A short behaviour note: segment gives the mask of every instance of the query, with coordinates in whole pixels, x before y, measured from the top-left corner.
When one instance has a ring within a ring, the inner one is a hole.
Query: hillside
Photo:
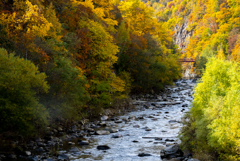
[[[164,22],[164,26],[171,30],[173,35],[174,35],[176,44],[182,49],[182,58],[192,58],[197,60],[196,68],[198,69],[198,72],[204,68],[207,61],[207,58],[213,55],[217,55],[219,57],[223,56],[227,59],[239,62],[239,47],[240,41],[239,32],[240,18],[239,20],[240,9],[239,0],[220,0],[222,1],[214,0],[160,0],[158,1],[150,1],[150,5],[156,10],[158,20]]]
[[[120,107],[129,99],[129,94],[152,93],[159,93],[167,85],[173,84],[173,81],[181,77],[181,67],[178,62],[179,52],[168,31],[155,17],[154,9],[138,0],[119,1],[103,0],[57,0],[49,1],[39,0],[15,1],[6,0],[0,2],[0,112],[1,118],[0,137],[2,141],[10,135],[16,136],[31,137],[45,133],[47,125],[61,122],[70,123],[85,118],[99,116],[106,108],[121,110]]]

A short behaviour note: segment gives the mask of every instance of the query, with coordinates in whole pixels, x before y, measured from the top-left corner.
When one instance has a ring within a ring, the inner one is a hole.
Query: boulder
[[[160,155],[161,159],[165,159],[164,158],[168,159],[180,157],[183,157],[183,152],[179,149],[179,145],[172,145],[168,147],[160,152]]]

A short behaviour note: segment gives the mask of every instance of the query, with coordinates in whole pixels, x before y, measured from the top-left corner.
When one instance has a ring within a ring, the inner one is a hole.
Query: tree
[[[44,126],[47,122],[48,113],[43,105],[39,104],[37,95],[41,93],[46,93],[49,88],[46,81],[45,82],[46,76],[44,73],[40,73],[35,65],[29,61],[18,57],[15,57],[13,53],[9,54],[8,55],[7,51],[1,48],[0,51],[0,88],[0,112],[1,116],[0,121],[1,125],[0,132],[15,132],[22,135],[34,135],[37,129]]]

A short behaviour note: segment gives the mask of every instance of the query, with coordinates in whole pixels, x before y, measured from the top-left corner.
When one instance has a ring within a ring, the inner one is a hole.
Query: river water
[[[121,123],[117,123],[114,121],[103,121],[108,125],[104,128],[117,129],[118,132],[107,135],[94,135],[83,138],[89,142],[89,145],[81,146],[75,146],[80,150],[75,152],[73,146],[65,145],[64,150],[60,151],[60,152],[68,155],[72,161],[78,161],[98,160],[109,161],[161,161],[160,155],[160,151],[170,145],[180,143],[179,139],[177,137],[182,126],[181,119],[187,111],[189,111],[191,103],[193,99],[191,95],[193,92],[193,88],[196,84],[191,80],[181,80],[177,82],[175,86],[168,86],[167,89],[168,93],[163,96],[158,96],[158,98],[146,101],[136,100],[133,102],[137,107],[138,110],[133,112],[128,113],[123,116],[118,116],[117,118]],[[106,145],[111,148],[107,150],[98,150],[97,145]],[[150,154],[150,156],[140,157],[137,155],[141,153]]]

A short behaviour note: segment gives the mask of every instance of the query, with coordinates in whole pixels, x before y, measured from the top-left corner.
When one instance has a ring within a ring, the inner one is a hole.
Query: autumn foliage
[[[178,51],[171,38],[169,33],[170,31],[163,26],[162,22],[158,22],[155,16],[154,9],[139,0],[113,1],[107,0],[55,0],[51,1],[37,0],[32,0],[22,1],[18,0],[10,1],[0,1],[0,46],[1,61],[6,60],[9,64],[12,61],[21,61],[31,65],[31,69],[26,67],[20,63],[16,63],[14,68],[19,68],[19,73],[27,78],[34,72],[42,76],[38,80],[47,83],[36,86],[39,88],[44,85],[44,89],[49,89],[44,93],[34,92],[37,88],[30,81],[26,83],[28,95],[23,98],[15,98],[25,102],[25,104],[20,104],[11,102],[10,95],[4,95],[5,99],[10,99],[9,103],[15,104],[11,108],[20,107],[29,110],[29,117],[25,118],[33,121],[31,125],[34,132],[34,127],[45,126],[46,120],[55,121],[63,119],[71,121],[78,120],[82,118],[100,114],[103,108],[111,107],[116,101],[127,98],[129,93],[158,92],[167,84],[172,84],[173,80],[180,78],[180,66],[177,61],[178,57]],[[5,120],[10,123],[21,118],[17,116],[13,115],[13,120],[6,120],[7,116],[13,112],[8,104],[1,102],[0,111],[6,115]],[[16,78],[8,75],[15,70],[11,69],[6,77],[7,81],[12,82]],[[6,93],[11,86],[5,85],[1,82]],[[19,93],[22,89],[17,84],[12,91],[19,89]],[[1,77],[6,75],[7,70],[1,70]],[[45,120],[42,124],[34,124],[40,119]],[[30,99],[36,103],[31,106],[27,100]],[[33,110],[35,108],[36,116],[31,116]],[[40,116],[46,118],[40,118],[39,113],[45,113]],[[6,108],[10,109],[8,113],[5,112]],[[6,130],[4,126],[0,130]]]

